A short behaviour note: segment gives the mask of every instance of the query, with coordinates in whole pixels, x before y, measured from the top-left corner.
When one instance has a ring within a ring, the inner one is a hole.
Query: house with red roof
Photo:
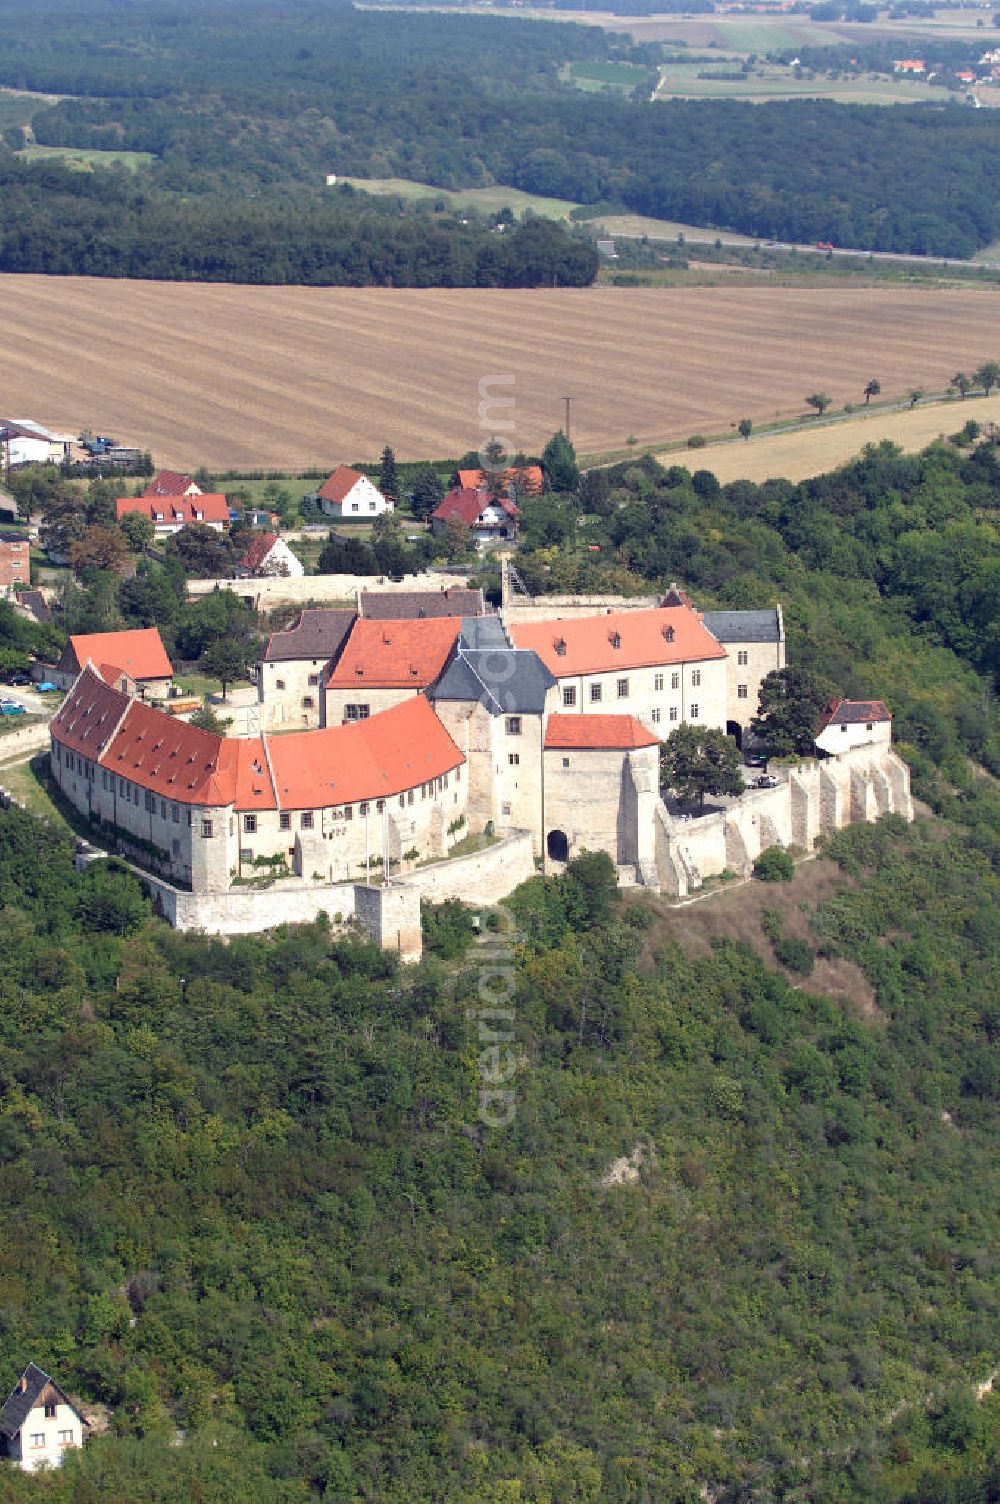
[[[393,499],[384,496],[364,474],[345,465],[339,465],[317,490],[309,494],[308,498],[314,501],[325,515],[340,521],[358,521],[371,520],[393,509]]]
[[[282,539],[274,531],[255,534],[241,556],[237,568],[238,575],[245,578],[257,578],[274,577],[297,578],[303,577],[305,572],[302,562]]]
[[[820,721],[815,740],[817,748],[826,755],[833,755],[867,745],[891,745],[891,714],[882,701],[857,701],[846,699],[831,699]]]
[[[610,612],[604,615],[515,623],[509,632],[516,647],[533,650],[558,681],[562,712],[573,714],[632,716],[665,740],[675,726],[686,722],[725,729],[727,718],[727,651],[688,603],[649,609]]]
[[[120,682],[123,678],[136,687],[141,695],[162,696],[172,680],[173,670],[157,627],[99,633],[70,635],[52,674],[52,679],[59,687],[68,689],[88,662],[108,682]]]
[[[220,532],[229,526],[230,518],[228,506],[224,493],[199,493],[188,495],[164,495],[133,497],[120,497],[116,499],[116,517],[119,522],[129,513],[137,513],[151,519],[156,537],[169,536],[194,523],[200,523]]]
[[[199,486],[190,475],[168,470],[160,470],[149,482],[143,492],[143,496],[156,497],[197,496],[203,494]]]
[[[510,499],[515,501],[519,495],[537,495],[544,491],[544,476],[540,465],[532,464],[519,467],[511,467],[502,472],[501,479]],[[456,485],[458,489],[470,489],[483,491],[488,488],[489,478],[486,472],[478,469],[458,469],[456,473]]]
[[[467,529],[472,542],[479,548],[500,543],[512,544],[516,542],[519,527],[520,511],[515,502],[505,496],[493,498],[479,489],[458,487],[451,490],[431,514],[431,527],[435,536],[442,536],[451,526]]]

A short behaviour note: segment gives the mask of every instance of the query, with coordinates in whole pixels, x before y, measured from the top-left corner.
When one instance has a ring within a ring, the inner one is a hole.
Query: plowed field
[[[88,428],[152,450],[158,464],[284,470],[373,457],[389,443],[401,458],[454,455],[478,446],[496,424],[480,414],[481,382],[493,380],[495,397],[514,397],[513,430],[504,430],[514,447],[536,451],[564,418],[563,395],[572,395],[572,438],[583,454],[622,446],[630,434],[643,444],[723,429],[745,415],[758,422],[802,411],[805,394],[826,391],[836,403],[860,399],[865,382],[877,376],[887,397],[916,386],[942,389],[953,372],[997,357],[996,294],[969,290],[739,288],[536,290],[531,291],[262,288],[7,275],[0,278],[0,416],[29,417],[63,430]]]

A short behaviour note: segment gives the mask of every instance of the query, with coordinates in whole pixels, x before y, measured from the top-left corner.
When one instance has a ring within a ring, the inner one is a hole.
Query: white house
[[[446,532],[449,523],[468,529],[471,540],[479,547],[497,543],[516,543],[521,510],[508,496],[491,497],[485,490],[456,487],[451,490],[431,514],[432,532],[437,536]]]
[[[815,741],[819,750],[832,755],[865,745],[883,744],[888,747],[891,743],[891,716],[883,702],[862,702],[843,699],[831,700],[821,722]]]
[[[255,578],[272,577],[299,578],[303,576],[305,572],[302,562],[279,536],[272,532],[265,532],[254,537],[239,562],[239,571],[242,576]]]
[[[336,468],[318,490],[310,494],[326,515],[341,520],[369,520],[393,510],[393,501],[383,495],[367,477],[352,468],[342,465]]]
[[[202,523],[219,533],[228,527],[230,519],[225,495],[221,493],[202,493],[197,494],[144,496],[134,498],[122,497],[116,499],[116,518],[119,523],[126,514],[136,512],[152,520],[155,537],[168,536],[193,523]]]
[[[0,1452],[26,1471],[33,1471],[42,1466],[59,1467],[67,1449],[82,1446],[89,1423],[58,1386],[35,1363],[29,1363],[0,1412]]]

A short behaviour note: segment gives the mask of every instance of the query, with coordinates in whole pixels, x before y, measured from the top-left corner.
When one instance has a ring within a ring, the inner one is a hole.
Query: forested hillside
[[[71,97],[39,102],[31,114],[35,139],[43,145],[153,153],[152,165],[138,167],[143,211],[153,222],[175,210],[183,256],[224,259],[229,249],[220,212],[235,213],[238,197],[251,196],[256,221],[268,220],[276,273],[254,280],[308,280],[308,257],[295,258],[293,220],[303,205],[311,215],[326,174],[404,178],[448,188],[501,184],[548,196],[794,241],[826,240],[862,248],[965,256],[1000,235],[1000,118],[954,105],[883,109],[806,100],[760,105],[721,100],[661,102],[579,93],[559,77],[565,62],[614,59],[651,64],[660,51],[588,26],[483,16],[353,10],[349,5],[218,0],[186,9],[158,0],[124,9],[101,0],[43,0],[29,12],[11,0],[0,0],[0,84]],[[77,269],[105,270],[86,256],[84,220],[68,202],[49,213],[44,180],[28,175],[0,245],[0,269],[42,261],[47,236],[55,269],[80,259]],[[321,247],[324,222],[313,218],[308,239]],[[267,233],[253,252],[268,272]],[[106,270],[119,275],[133,263],[121,256]],[[392,280],[385,267],[372,266],[371,280]],[[183,269],[149,272],[130,275],[191,275]],[[9,148],[21,144],[16,128],[5,133]],[[320,250],[322,276],[332,276]]]
[[[507,905],[514,944],[514,1119],[501,1130],[479,1120],[479,1091],[496,1062],[478,1027],[492,958],[452,906],[428,914],[426,961],[402,972],[366,942],[317,925],[224,942],[174,934],[155,918],[127,873],[73,873],[71,840],[15,811],[0,814],[0,1162],[6,1214],[0,1225],[0,1370],[12,1377],[32,1358],[107,1418],[108,1428],[56,1477],[29,1480],[0,1469],[2,1502],[325,1500],[425,1504],[695,1504],[707,1488],[719,1503],[990,1504],[999,1497],[1000,1395],[981,1390],[999,1361],[1000,811],[991,691],[996,645],[995,446],[903,457],[888,448],[815,483],[717,487],[710,476],[640,464],[584,481],[580,499],[537,499],[526,521],[537,532],[573,516],[574,540],[528,549],[524,567],[555,583],[615,584],[631,566],[731,606],[786,602],[790,660],[809,664],[844,689],[886,698],[932,820],[853,828],[830,842],[836,880],[803,916],[794,883],[783,910],[805,933],[794,975],[729,940],[695,953],[648,898],[616,899],[603,858],[581,860],[561,879],[532,879]],[[835,1001],[808,977],[815,956],[856,968],[863,1005]],[[576,552],[580,508],[621,550],[617,562]],[[120,595],[158,616],[154,566]],[[605,1185],[612,1162],[639,1153],[638,1180]]]

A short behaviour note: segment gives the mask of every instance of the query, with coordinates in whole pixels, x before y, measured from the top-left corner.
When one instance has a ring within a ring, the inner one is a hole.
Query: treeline
[[[948,104],[880,109],[804,100],[757,105],[736,101],[663,101],[652,104],[581,93],[558,81],[561,62],[614,57],[650,64],[659,53],[581,26],[496,17],[363,11],[333,5],[319,16],[297,4],[274,15],[258,4],[238,12],[220,0],[176,22],[174,8],[155,4],[127,13],[97,3],[72,11],[56,0],[26,16],[9,0],[0,0],[5,39],[0,78],[9,84],[79,95],[36,111],[32,126],[41,143],[153,151],[157,156],[146,183],[186,195],[286,193],[297,207],[302,185],[316,186],[328,171],[357,176],[395,175],[448,188],[503,184],[550,196],[790,241],[828,240],[865,249],[965,256],[1000,235],[1000,119]]]
[[[0,271],[217,282],[416,287],[444,286],[515,287],[588,285],[597,273],[597,255],[592,243],[555,222],[535,219],[497,233],[489,223],[473,216],[402,215],[390,204],[344,189],[323,200],[312,194],[305,202],[280,195],[253,202],[208,194],[184,201],[150,190],[123,172],[79,172],[54,160],[25,163],[0,150],[0,186],[5,212],[0,227]]]

